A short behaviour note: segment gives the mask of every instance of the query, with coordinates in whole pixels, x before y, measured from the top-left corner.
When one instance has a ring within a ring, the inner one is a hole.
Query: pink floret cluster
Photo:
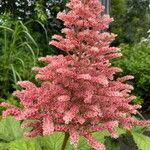
[[[25,133],[25,136],[32,137],[39,135],[44,135],[59,131],[69,133],[70,137],[70,141],[73,146],[76,147],[80,136],[83,136],[92,147],[96,150],[104,150],[105,146],[92,137],[93,132],[108,130],[114,139],[118,137],[116,130],[117,126],[129,129],[136,125],[149,125],[150,121],[140,121],[132,118],[132,114],[136,114],[137,109],[141,107],[140,105],[133,105],[131,101],[135,99],[135,96],[131,96],[130,93],[133,87],[125,82],[127,80],[133,79],[133,76],[128,75],[120,78],[115,79],[114,76],[116,73],[121,71],[121,69],[116,67],[111,66],[110,61],[114,58],[120,57],[121,55],[119,48],[109,46],[114,39],[116,35],[106,32],[109,24],[113,19],[106,15],[102,15],[104,8],[100,3],[99,0],[72,0],[66,5],[70,10],[58,13],[58,19],[64,21],[65,28],[62,31],[62,35],[54,35],[50,44],[60,49],[66,53],[65,55],[51,56],[42,57],[39,60],[48,64],[44,67],[36,67],[32,69],[39,73],[35,77],[41,81],[41,85],[37,86],[31,82],[27,81],[17,83],[24,89],[13,93],[19,98],[22,106],[20,108],[7,103],[1,103],[1,105],[7,109],[3,112],[3,116],[14,115],[19,120],[32,120],[31,122],[22,122],[22,127],[26,128],[28,127],[32,127],[31,131]]]

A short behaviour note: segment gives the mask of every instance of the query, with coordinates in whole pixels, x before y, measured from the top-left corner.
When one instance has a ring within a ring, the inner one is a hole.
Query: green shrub
[[[134,85],[134,89],[135,87],[134,94],[139,97],[138,98],[136,101],[140,102],[140,98],[144,99],[147,104],[148,100],[150,97],[149,90],[150,92],[150,43],[138,43],[140,44],[130,45],[126,45],[124,44],[120,45],[121,49],[122,49],[123,57],[112,62],[116,66],[122,67],[123,71],[121,74],[125,75],[126,74],[130,74],[134,76],[136,78],[130,82]]]

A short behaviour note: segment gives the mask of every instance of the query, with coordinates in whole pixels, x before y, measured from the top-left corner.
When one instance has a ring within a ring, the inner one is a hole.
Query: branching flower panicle
[[[98,131],[108,130],[114,139],[118,137],[118,135],[115,128],[120,126],[128,129],[135,125],[145,125],[150,124],[150,121],[139,121],[132,118],[132,114],[136,114],[137,109],[141,107],[140,105],[134,105],[130,103],[136,98],[130,95],[131,90],[133,90],[132,86],[125,83],[126,80],[133,79],[133,76],[127,76],[116,79],[114,77],[115,73],[123,71],[119,68],[111,66],[110,60],[121,56],[120,49],[116,47],[110,47],[109,45],[114,39],[116,35],[106,32],[105,31],[113,20],[107,15],[102,15],[104,8],[100,3],[99,0],[72,0],[66,5],[70,11],[58,13],[57,18],[64,21],[65,28],[61,30],[64,36],[58,35],[54,35],[50,44],[60,49],[69,55],[48,56],[40,58],[39,60],[47,63],[47,66],[41,68],[37,67],[33,68],[37,73],[36,78],[42,81],[42,85],[38,86],[28,81],[25,81],[17,83],[25,90],[13,92],[20,100],[23,107],[21,108],[5,103],[1,103],[1,106],[7,108],[3,113],[4,116],[13,115],[20,120],[35,120],[31,123],[23,123],[22,127],[33,127],[30,132],[25,133],[25,135],[31,137],[39,135],[44,135],[59,131],[69,133],[70,137],[70,141],[73,146],[76,147],[80,136],[84,136],[88,143],[96,150],[104,150],[105,146],[92,137],[92,133]]]

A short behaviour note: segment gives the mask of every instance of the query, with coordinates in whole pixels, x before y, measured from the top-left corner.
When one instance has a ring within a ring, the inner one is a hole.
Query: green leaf
[[[83,137],[80,137],[79,141],[78,142],[76,150],[92,150],[92,147],[89,145],[88,144],[86,141],[87,140]],[[70,141],[68,141],[66,147],[66,149],[64,150],[73,150],[73,147],[70,143]]]
[[[42,148],[42,150],[60,150],[64,139],[64,134],[60,132],[56,132],[56,133],[42,137],[40,137],[37,139],[40,144]]]
[[[13,30],[12,29],[5,26],[2,26],[1,24],[0,28],[3,29],[13,32],[15,31]]]
[[[4,141],[9,142],[17,139],[22,137],[23,135],[23,129],[20,128],[20,122],[18,121],[13,117],[9,117],[2,119],[0,122],[0,139]]]
[[[144,135],[136,132],[131,132],[131,133],[136,144],[139,150],[149,150],[150,148],[150,137]]]
[[[33,38],[28,31],[22,31],[23,33],[24,34],[31,40],[34,45],[38,48],[38,46],[34,39]]]
[[[41,137],[40,136],[37,140],[39,144],[40,143],[42,150],[61,150],[61,147],[63,143],[64,138],[64,134],[62,133],[58,132],[47,136]],[[92,149],[91,146],[88,145],[84,137],[80,137],[77,147],[77,150],[90,150]],[[64,150],[73,150],[72,144],[71,146],[69,139],[66,146],[66,149]]]
[[[102,143],[106,142],[105,141],[105,137],[109,137],[110,135],[110,133],[106,130],[105,130],[101,132],[97,132],[93,133],[93,137]]]
[[[110,137],[108,139],[107,137],[105,141],[106,149],[107,150],[120,150],[119,140],[118,139],[114,139]]]
[[[75,150],[92,150],[93,148],[89,145],[84,137],[80,137],[77,147],[77,149]],[[95,139],[102,143],[104,143],[105,139],[105,137],[110,136],[109,132],[105,130],[105,131],[100,132],[96,132],[92,134]],[[66,150],[73,150],[73,148],[69,141],[68,142],[66,148]]]
[[[26,139],[20,139],[18,140],[17,140],[13,142],[10,143],[10,147],[9,150],[21,150],[19,149],[24,150],[42,150],[39,144],[37,144],[39,143],[35,141],[31,139],[32,140]]]
[[[116,128],[116,130],[119,135],[126,134],[126,129],[121,128],[117,127],[119,128]]]
[[[91,146],[89,145],[88,144],[85,138],[84,137],[80,137],[80,139],[78,143],[77,150],[91,150]]]
[[[131,129],[131,133],[132,132],[142,133],[141,134],[145,131],[143,130],[146,130],[146,127],[144,126],[135,126]]]

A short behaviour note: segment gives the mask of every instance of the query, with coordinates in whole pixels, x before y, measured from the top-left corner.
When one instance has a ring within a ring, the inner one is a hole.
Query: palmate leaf
[[[0,122],[0,140],[8,142],[21,138],[23,135],[23,129],[20,128],[20,122],[18,121],[13,117],[9,117],[2,119]]]
[[[120,150],[120,144],[118,139],[114,139],[109,137],[110,138],[106,138],[105,142],[106,148],[106,150]]]
[[[111,138],[110,135],[110,133],[106,130],[105,130],[101,132],[96,132],[92,134],[95,139],[104,144],[109,145],[105,147],[109,150],[108,148],[111,147],[109,148],[113,148],[110,150],[119,150],[119,141]],[[86,141],[87,140],[83,137],[80,137],[79,141],[77,145],[77,149],[75,150],[93,150],[93,148],[89,145],[88,144]],[[126,134],[126,130],[121,128],[118,128],[116,129],[119,135]],[[73,150],[73,148],[69,141],[68,142],[66,148],[66,150]]]
[[[13,117],[8,117],[6,118],[1,120],[0,123],[0,139],[1,141],[0,146],[0,150],[20,150],[21,147],[21,150],[61,150],[61,147],[63,143],[64,137],[64,133],[58,132],[45,136],[41,136],[34,138],[30,139],[22,138],[23,136],[23,129],[20,128],[20,122],[18,121]],[[108,145],[108,146],[107,150],[110,146],[112,148],[114,147],[118,148],[118,143],[112,139],[111,140],[110,135],[108,131],[103,131],[101,132],[97,132],[93,133],[93,137],[102,143],[104,143]],[[77,150],[93,150],[91,146],[87,143],[85,138],[81,136],[77,145]],[[73,148],[68,139],[68,142],[65,150],[73,150]],[[119,134],[119,135],[127,133],[125,131],[125,130],[118,128],[117,130]],[[106,139],[106,143],[105,141]]]
[[[93,148],[89,145],[88,144],[85,138],[84,137],[80,137],[79,141],[77,145],[77,149],[75,150],[93,150]],[[105,141],[105,138],[108,136],[110,136],[109,132],[105,130],[105,131],[100,132],[96,132],[92,134],[95,139],[102,143],[106,142]],[[66,150],[73,150],[73,148],[69,141],[68,141],[67,145]]]
[[[136,126],[132,128],[131,132],[136,132],[142,134],[146,129],[146,127],[142,126]]]
[[[64,134],[60,132],[56,132],[56,133],[49,135],[37,138],[38,143],[40,143],[40,145],[42,148],[42,150],[60,150],[64,139]]]
[[[110,134],[107,130],[103,130],[105,131],[97,132],[93,133],[93,137],[102,143],[106,142],[105,141],[105,137],[109,137],[110,135]]]
[[[127,130],[119,127],[117,128],[116,129],[116,130],[119,136],[127,133]]]
[[[84,137],[80,137],[79,142],[78,142],[76,150],[92,150],[92,147],[89,145],[87,143]],[[70,141],[67,142],[66,150],[74,150],[71,144],[70,145]]]
[[[131,132],[131,133],[136,144],[139,150],[149,150],[150,148],[150,137],[144,135],[136,132]]]
[[[58,132],[47,136],[43,136],[36,138],[37,142],[40,146],[41,149],[44,150],[61,150],[61,147],[63,143],[64,137],[64,133]],[[79,141],[77,145],[77,149],[75,150],[92,150],[92,147],[89,145],[87,143],[84,137],[80,137]],[[104,143],[106,135],[107,136],[109,136],[109,133],[106,131],[102,131],[104,132],[94,133],[93,132],[93,137],[97,139],[99,141],[103,143]],[[69,140],[68,139],[67,145],[65,149],[66,150],[73,150],[73,149],[72,145],[71,145]],[[18,150],[20,149],[16,149],[14,150]]]
[[[88,144],[85,139],[84,137],[80,137],[80,139],[78,143],[77,150],[86,150],[84,149],[89,150],[91,150],[93,148],[89,145]]]
[[[24,139],[18,139],[20,140],[16,140],[10,143],[9,146],[9,150],[42,150],[40,145],[38,144],[39,143],[34,140]]]
[[[9,150],[20,150],[21,147],[21,150],[61,150],[61,147],[63,143],[64,135],[63,133],[58,132],[50,135],[44,136],[42,136],[30,139],[26,139],[24,138],[17,140],[14,141],[9,144]],[[70,148],[67,150],[71,150]]]
[[[120,149],[119,145],[119,141],[116,139],[114,139],[110,137],[110,133],[109,132],[105,130],[106,131],[101,132],[97,132],[92,135],[95,137],[95,138],[106,146],[106,150],[120,150],[119,147]],[[119,128],[117,128],[118,133],[119,135],[124,134],[125,134],[125,131],[123,129]]]

